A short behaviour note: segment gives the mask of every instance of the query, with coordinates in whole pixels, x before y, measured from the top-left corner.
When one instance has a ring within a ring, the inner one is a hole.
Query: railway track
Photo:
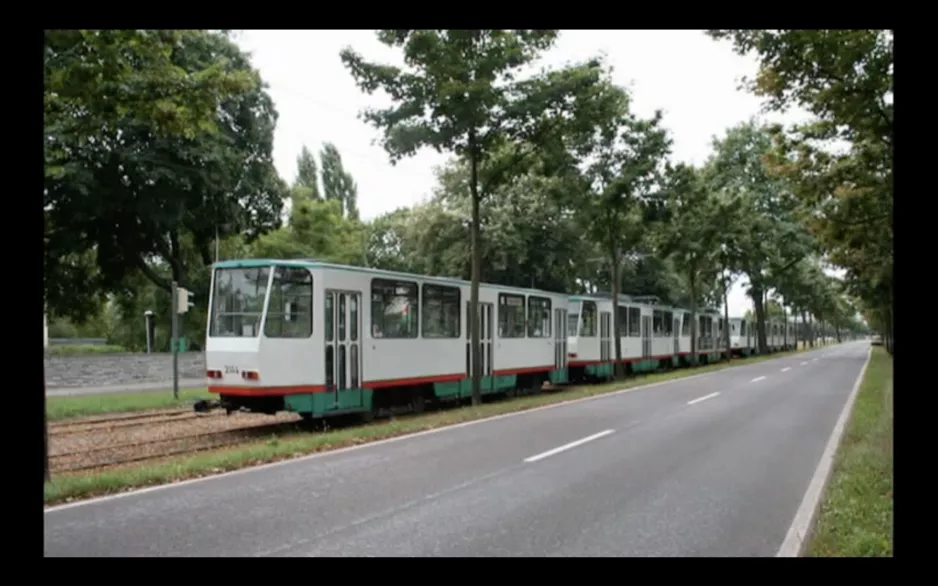
[[[54,470],[61,472],[75,472],[141,462],[183,454],[189,454],[239,444],[270,433],[280,433],[300,428],[302,422],[291,421],[266,424],[231,430],[219,430],[171,437],[90,448],[49,455],[50,465]],[[78,462],[70,465],[70,460]]]
[[[200,413],[195,413],[190,409],[178,410],[126,415],[126,414],[104,417],[92,418],[69,421],[54,422],[49,425],[49,432],[53,435],[67,435],[92,432],[96,431],[153,425],[170,422],[176,422],[211,417],[217,417],[225,414],[220,412]]]

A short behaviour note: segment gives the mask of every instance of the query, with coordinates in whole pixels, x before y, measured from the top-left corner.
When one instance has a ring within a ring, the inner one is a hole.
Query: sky
[[[358,207],[365,221],[397,208],[417,204],[430,196],[435,186],[434,170],[450,156],[427,149],[393,166],[377,141],[380,133],[358,117],[363,108],[388,106],[378,94],[370,96],[360,91],[339,58],[340,50],[349,45],[369,60],[400,64],[400,52],[378,43],[374,31],[253,30],[239,32],[236,38],[266,82],[279,114],[274,143],[274,162],[281,176],[291,183],[296,174],[296,159],[304,145],[318,155],[323,142],[334,142],[358,186]],[[788,124],[800,122],[808,116],[802,111],[762,115],[760,99],[738,87],[743,76],[754,76],[758,68],[756,58],[737,55],[728,43],[715,41],[698,30],[562,31],[554,47],[536,64],[558,67],[603,53],[612,67],[615,82],[631,91],[633,112],[646,118],[660,108],[673,140],[671,160],[699,164],[709,157],[713,138],[723,136],[727,129],[752,117]],[[739,316],[752,306],[740,283],[735,283],[729,296],[729,314]]]

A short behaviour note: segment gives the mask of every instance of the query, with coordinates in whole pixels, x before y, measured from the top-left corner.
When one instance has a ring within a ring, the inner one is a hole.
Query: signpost
[[[174,280],[171,287],[172,303],[172,312],[171,341],[173,361],[173,390],[174,398],[178,399],[179,391],[178,354],[180,350],[179,319],[179,315],[186,313],[195,304],[192,300],[194,294],[186,289],[179,287]]]

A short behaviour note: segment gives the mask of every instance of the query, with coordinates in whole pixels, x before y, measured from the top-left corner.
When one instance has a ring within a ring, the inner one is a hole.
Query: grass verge
[[[178,400],[173,398],[172,389],[161,391],[150,391],[131,393],[114,393],[95,395],[81,395],[62,397],[46,397],[47,420],[52,421],[94,415],[140,411],[144,410],[183,407],[197,399],[213,397],[204,389],[180,389]]]
[[[806,552],[808,557],[892,557],[893,553],[893,360],[882,347],[873,347],[871,358],[857,397],[853,413],[835,458],[831,479],[825,491],[816,524]]]
[[[626,389],[759,362],[803,352],[799,350],[698,367],[638,376],[625,381],[582,387],[571,387],[554,392],[494,402],[475,407],[456,408],[433,413],[403,417],[371,424],[315,434],[296,432],[214,451],[176,457],[162,462],[96,472],[65,474],[55,477],[44,485],[44,503],[50,505],[215,474],[247,467],[380,440],[512,412],[518,412],[542,406],[580,399]]]
[[[126,348],[116,345],[77,344],[73,345],[68,344],[66,345],[53,345],[46,348],[46,354],[58,356],[70,356],[100,354],[125,354],[130,352]]]

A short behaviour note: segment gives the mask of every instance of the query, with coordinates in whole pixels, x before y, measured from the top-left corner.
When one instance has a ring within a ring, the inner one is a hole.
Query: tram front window
[[[212,304],[210,337],[245,337],[252,338],[258,336],[269,279],[270,267],[253,267],[251,268],[220,268],[215,270]]]

